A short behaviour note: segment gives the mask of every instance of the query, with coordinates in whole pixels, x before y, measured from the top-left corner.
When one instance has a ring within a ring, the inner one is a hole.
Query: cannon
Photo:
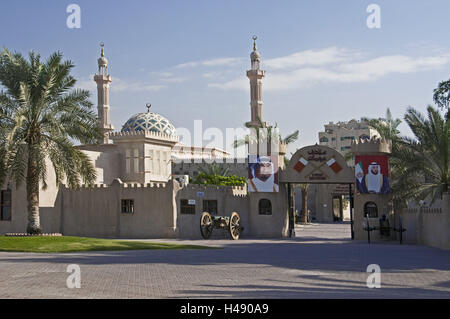
[[[200,224],[200,228],[201,234],[204,239],[209,239],[212,233],[213,229],[219,229],[228,230],[228,231],[232,240],[238,240],[241,232],[243,231],[243,227],[240,225],[241,219],[237,212],[233,212],[230,217],[226,216],[213,216],[207,212],[203,212],[201,218]]]

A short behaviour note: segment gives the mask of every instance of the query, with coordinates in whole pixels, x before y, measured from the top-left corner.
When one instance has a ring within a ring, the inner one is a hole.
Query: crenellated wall
[[[443,249],[450,249],[450,194],[443,194],[443,198],[433,205],[433,207],[429,207],[407,208],[403,209],[400,215],[402,219],[403,227],[407,230],[403,234],[403,239],[405,243],[431,246]]]
[[[287,236],[287,216],[286,191],[284,187],[280,187],[280,193],[256,193],[248,194],[246,187],[203,186],[191,184],[182,186],[176,181],[161,183],[157,182],[144,184],[136,183],[125,183],[116,178],[111,184],[97,184],[92,187],[83,186],[78,189],[70,189],[64,186],[50,194],[56,194],[47,207],[40,206],[41,225],[45,233],[61,233],[65,235],[110,238],[184,238],[201,239],[200,230],[200,217],[203,211],[203,200],[218,200],[218,215],[230,216],[234,211],[240,214],[244,228],[243,237],[280,237]],[[11,232],[25,232],[27,223],[27,214],[26,203],[23,199],[24,191],[13,191],[13,220],[0,222],[0,234]],[[273,210],[272,215],[259,215],[258,203],[261,198],[271,199]],[[195,215],[181,215],[181,199],[195,200]],[[134,213],[122,213],[122,200],[134,200]],[[213,234],[213,238],[228,238],[228,233],[217,229]],[[41,192],[42,197],[46,197],[45,192]]]

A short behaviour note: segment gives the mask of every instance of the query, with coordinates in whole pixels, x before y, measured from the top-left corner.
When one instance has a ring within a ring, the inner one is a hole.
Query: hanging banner
[[[355,156],[355,164],[356,192],[362,194],[386,194],[390,193],[389,173],[388,164],[388,156],[384,155],[379,156]]]
[[[248,192],[279,192],[278,167],[278,156],[262,156],[250,155],[248,158]]]

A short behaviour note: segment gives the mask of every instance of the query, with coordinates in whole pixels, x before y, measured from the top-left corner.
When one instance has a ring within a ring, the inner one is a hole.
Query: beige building
[[[378,132],[374,129],[369,127],[363,120],[358,121],[354,119],[347,122],[340,122],[336,123],[330,122],[324,125],[324,131],[319,132],[319,145],[325,145],[336,150],[340,152],[344,155],[351,150],[351,143],[360,139],[365,140],[370,140],[374,136],[379,136]]]
[[[310,185],[308,192],[308,208],[310,212],[311,221],[323,222],[344,221],[350,220],[349,199],[349,190],[347,185]],[[358,120],[353,119],[346,122],[329,123],[324,125],[324,131],[318,133],[319,141],[319,145],[327,146],[339,152],[344,156],[351,151],[352,142],[360,140],[369,140],[374,137],[380,136],[377,131],[370,127],[362,120]],[[300,213],[301,209],[301,198],[300,194],[296,194],[296,208]],[[349,166],[354,166],[353,158],[348,160]]]
[[[98,176],[93,188],[69,189],[64,186],[57,188],[53,168],[48,161],[48,190],[40,190],[40,218],[44,233],[59,232],[65,235],[130,238],[200,238],[199,226],[201,213],[206,210],[215,215],[230,216],[234,211],[241,215],[241,224],[245,230],[243,236],[281,237],[288,235],[288,217],[285,187],[278,193],[264,193],[248,195],[246,187],[196,186],[174,178],[178,175],[195,175],[200,166],[205,166],[206,162],[227,160],[235,174],[244,175],[246,162],[230,159],[230,154],[220,149],[180,144],[175,128],[168,119],[161,115],[150,111],[151,105],[147,105],[147,111],[133,115],[125,121],[120,131],[115,131],[110,122],[110,85],[114,80],[108,72],[108,64],[102,44],[101,56],[98,60],[98,72],[93,78],[97,84],[99,125],[104,135],[97,144],[77,146],[92,160]],[[1,187],[0,233],[25,233],[27,224],[27,207],[25,185],[16,188],[11,182]],[[255,46],[251,54],[252,69],[248,71],[251,87],[251,118],[253,122],[262,117],[262,79],[264,72],[259,69],[260,56]],[[266,205],[261,209],[262,200]]]

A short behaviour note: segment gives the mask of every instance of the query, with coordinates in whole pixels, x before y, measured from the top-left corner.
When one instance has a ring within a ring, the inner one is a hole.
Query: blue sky
[[[168,118],[177,127],[193,128],[194,120],[203,119],[203,127],[241,127],[250,117],[248,80],[244,74],[250,66],[249,55],[252,48],[251,35],[258,35],[258,48],[262,56],[262,67],[267,73],[263,86],[264,120],[278,124],[283,136],[299,128],[300,140],[292,149],[317,142],[317,134],[328,121],[343,121],[363,117],[382,117],[389,106],[395,117],[402,117],[407,107],[412,106],[422,111],[432,100],[432,92],[438,83],[450,77],[450,43],[448,39],[450,4],[449,0],[420,1],[416,0],[376,1],[349,0],[345,1],[275,1],[220,1],[216,0],[152,1],[145,0],[119,1],[1,0],[0,5],[0,45],[24,53],[34,49],[44,57],[57,50],[75,63],[74,75],[79,79],[78,86],[93,90],[92,102],[96,102],[95,84],[92,80],[99,54],[99,43],[103,41],[113,81],[111,88],[111,120],[118,130],[132,114],[145,111],[145,103],[152,102],[154,111]],[[68,29],[66,8],[71,2],[81,6],[81,29]],[[366,7],[373,2],[381,7],[381,29],[368,29]],[[402,125],[402,133],[410,134],[406,127]]]

